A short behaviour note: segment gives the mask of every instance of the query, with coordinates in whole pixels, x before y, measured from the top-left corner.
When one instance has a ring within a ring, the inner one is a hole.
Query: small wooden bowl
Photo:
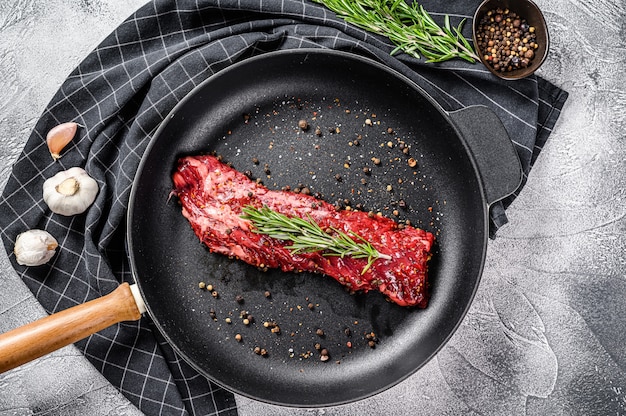
[[[543,14],[535,3],[530,0],[485,0],[477,9],[474,15],[472,30],[474,45],[481,61],[492,73],[500,78],[508,80],[520,79],[528,76],[534,73],[544,62],[549,50],[549,38],[547,26]],[[479,24],[484,15],[490,11],[498,8],[503,9],[508,9],[527,21],[529,25],[535,28],[536,42],[539,46],[534,50],[535,56],[527,67],[523,67],[509,71],[496,71],[485,59],[485,54],[478,45],[477,34]]]

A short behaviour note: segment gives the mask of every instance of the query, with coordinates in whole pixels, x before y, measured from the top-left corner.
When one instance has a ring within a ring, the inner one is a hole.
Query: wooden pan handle
[[[123,321],[138,320],[141,314],[128,283],[124,283],[111,293],[102,297],[48,316],[0,335],[0,373],[7,371],[75,342],[115,324]]]

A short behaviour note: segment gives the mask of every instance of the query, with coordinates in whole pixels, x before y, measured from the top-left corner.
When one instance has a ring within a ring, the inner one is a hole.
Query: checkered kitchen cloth
[[[328,48],[354,52],[378,59],[417,82],[448,111],[479,103],[492,108],[503,121],[519,153],[526,175],[529,171],[558,117],[568,94],[544,80],[534,77],[510,83],[499,81],[480,65],[454,61],[438,65],[424,63],[404,55],[389,56],[393,46],[383,39],[346,24],[326,9],[309,1],[299,0],[157,0],[146,4],[103,41],[70,75],[44,111],[15,166],[0,200],[0,230],[3,241],[16,270],[50,314],[109,293],[123,281],[132,281],[125,245],[125,218],[132,181],[143,153],[158,125],[175,105],[196,86],[216,72],[248,57],[274,50],[305,47]],[[118,324],[76,344],[105,377],[146,414],[237,414],[234,395],[206,380],[180,359],[151,323],[148,316],[137,322]],[[94,205],[84,214],[68,218],[52,214],[41,198],[43,180],[71,166],[82,166],[99,182],[100,192]],[[31,228],[45,229],[58,239],[61,247],[49,265],[27,268],[17,265],[12,250],[17,234]],[[73,120],[83,126],[60,160],[54,164],[45,145],[45,134],[56,124]],[[442,13],[450,14],[455,22],[471,16],[479,0],[425,1],[421,3],[439,20]],[[509,197],[492,215],[494,228],[505,222],[504,209],[510,201]],[[468,38],[471,25],[469,20],[465,27]]]

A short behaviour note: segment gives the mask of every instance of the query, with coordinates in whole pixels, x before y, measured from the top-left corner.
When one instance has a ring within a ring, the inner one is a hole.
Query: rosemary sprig
[[[393,55],[401,50],[410,55],[417,58],[424,56],[428,62],[440,62],[455,58],[459,58],[473,63],[479,59],[472,46],[463,36],[461,32],[465,19],[456,27],[451,26],[449,16],[445,14],[443,27],[439,26],[422,6],[414,1],[409,5],[403,0],[312,0],[325,6],[349,23],[371,32],[386,36],[397,46],[391,53]]]
[[[292,242],[286,248],[295,254],[304,252],[308,253],[322,251],[324,256],[337,256],[342,258],[346,256],[354,258],[367,258],[368,262],[361,274],[366,273],[377,258],[392,259],[388,255],[380,253],[367,241],[359,235],[353,232],[349,235],[332,227],[330,233],[322,229],[309,215],[307,219],[296,217],[289,217],[264,206],[260,209],[251,206],[247,206],[242,209],[241,218],[251,221],[254,227],[254,232],[267,235],[275,239]]]

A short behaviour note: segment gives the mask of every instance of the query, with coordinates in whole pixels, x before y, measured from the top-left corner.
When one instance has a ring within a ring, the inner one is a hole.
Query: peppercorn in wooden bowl
[[[476,50],[483,64],[495,75],[503,79],[512,80],[524,78],[534,73],[543,64],[549,49],[549,37],[546,23],[542,13],[535,3],[530,0],[485,0],[477,9],[474,15],[473,26],[473,39]]]

